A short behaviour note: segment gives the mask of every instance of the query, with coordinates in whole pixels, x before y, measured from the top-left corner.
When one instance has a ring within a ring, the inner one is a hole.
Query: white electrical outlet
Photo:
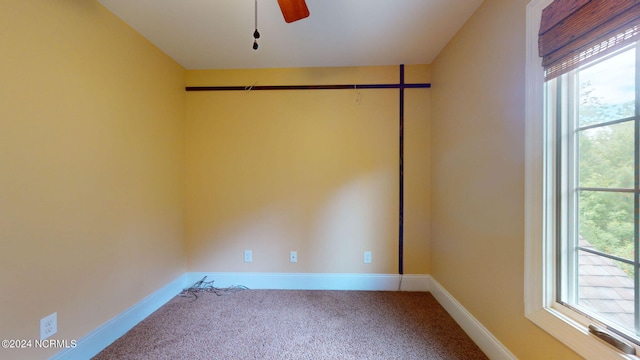
[[[293,263],[297,263],[298,258],[297,256],[297,252],[295,251],[291,251],[290,254],[290,262]]]
[[[57,333],[57,312],[52,314],[45,317],[40,320],[40,335],[41,341]]]
[[[372,262],[372,252],[370,251],[365,251],[364,254],[364,263],[368,263],[367,264]]]
[[[244,261],[248,263],[252,262],[252,251],[250,250],[245,250],[244,253]]]

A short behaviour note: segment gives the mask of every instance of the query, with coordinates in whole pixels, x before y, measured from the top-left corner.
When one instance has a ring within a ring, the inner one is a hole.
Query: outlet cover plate
[[[45,317],[40,320],[40,339],[43,340],[48,338],[56,333],[57,333],[57,312],[55,312]]]

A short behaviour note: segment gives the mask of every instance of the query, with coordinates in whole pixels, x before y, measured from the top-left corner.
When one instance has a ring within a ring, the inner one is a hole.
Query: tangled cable
[[[197,293],[204,292],[213,293],[220,296],[231,294],[239,291],[248,290],[248,288],[244,286],[240,285],[236,285],[225,288],[218,288],[213,286],[214,281],[205,281],[207,275],[190,287],[182,290],[182,291],[179,295],[183,297],[187,297],[192,298],[191,302],[198,298]]]

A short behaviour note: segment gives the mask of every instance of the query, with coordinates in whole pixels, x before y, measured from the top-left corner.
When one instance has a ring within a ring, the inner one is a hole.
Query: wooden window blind
[[[640,0],[554,0],[550,5],[543,9],[538,41],[539,54],[543,59],[542,64],[545,70],[545,79],[550,79],[576,68],[586,60],[594,60],[640,38]]]

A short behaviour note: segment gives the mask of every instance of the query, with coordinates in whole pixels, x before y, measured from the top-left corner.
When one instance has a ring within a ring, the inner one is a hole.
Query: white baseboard
[[[436,299],[463,329],[467,334],[481,349],[491,360],[517,360],[517,358],[475,318],[448,292],[435,279],[430,278],[430,291]]]
[[[213,286],[220,287],[227,287],[237,285],[245,286],[251,289],[275,289],[298,290],[359,290],[382,291],[429,291],[429,275],[405,275],[385,274],[347,274],[325,273],[219,273],[193,272],[187,274],[187,283],[189,287],[206,276],[205,281],[214,281]]]
[[[77,346],[74,348],[68,348],[54,355],[50,360],[62,360],[89,359],[97,354],[136,325],[179,293],[186,287],[186,273],[175,280],[156,291],[122,313],[113,318],[94,330],[90,333],[77,341]]]
[[[403,291],[426,292],[430,292],[430,284],[432,279],[430,275],[424,275],[406,274],[400,276],[400,290]]]

